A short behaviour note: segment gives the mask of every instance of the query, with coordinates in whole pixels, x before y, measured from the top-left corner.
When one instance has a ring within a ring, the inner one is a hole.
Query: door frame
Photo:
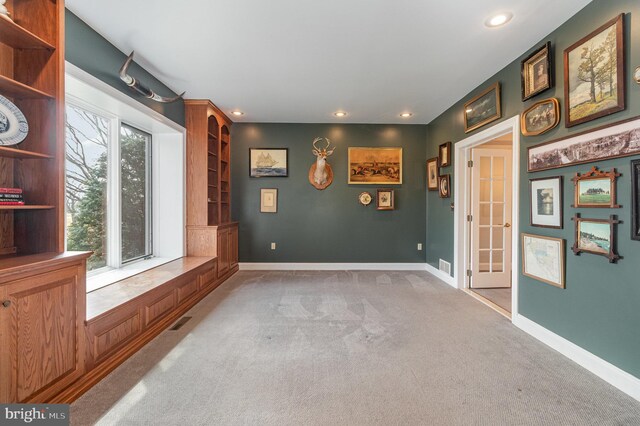
[[[469,290],[469,281],[466,275],[467,266],[470,260],[469,251],[471,227],[467,221],[467,216],[471,212],[470,192],[471,174],[467,162],[471,160],[472,148],[476,147],[506,134],[512,134],[512,248],[512,266],[511,270],[512,286],[512,305],[511,316],[512,320],[518,316],[518,295],[519,257],[520,253],[519,240],[519,217],[518,212],[520,189],[520,116],[516,115],[478,133],[464,139],[454,144],[455,161],[454,182],[454,279],[457,288],[464,290]]]

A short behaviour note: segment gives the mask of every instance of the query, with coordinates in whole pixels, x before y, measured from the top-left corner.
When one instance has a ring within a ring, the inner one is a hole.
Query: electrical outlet
[[[271,250],[276,250],[276,244],[277,243],[273,242],[271,244]]]
[[[417,250],[420,251],[422,250],[422,243],[418,243],[417,246]]]

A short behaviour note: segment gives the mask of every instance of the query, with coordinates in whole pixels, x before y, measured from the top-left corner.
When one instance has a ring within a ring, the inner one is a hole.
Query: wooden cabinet
[[[238,228],[237,224],[229,228],[229,260],[230,268],[233,269],[238,266]]]
[[[219,278],[227,274],[238,267],[238,223],[233,223],[228,225],[218,227],[217,236],[217,254],[218,276]]]
[[[85,367],[85,305],[86,287],[85,282],[87,253],[67,253],[58,255],[37,255],[11,259],[0,272],[0,402],[34,402],[43,401],[59,392],[82,375]]]
[[[27,1],[9,1],[6,5],[13,19],[0,18],[0,94],[10,100],[22,111],[29,125],[28,133],[25,140],[14,146],[0,146],[0,187],[22,187],[25,202],[23,206],[0,205],[0,258],[50,252],[62,252],[64,248],[63,222],[64,206],[63,198],[64,186],[64,0],[31,0]]]

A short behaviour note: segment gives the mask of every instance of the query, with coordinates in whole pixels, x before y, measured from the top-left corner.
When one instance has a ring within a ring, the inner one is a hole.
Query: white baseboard
[[[242,262],[238,264],[240,270],[376,270],[397,271],[401,270],[424,271],[424,263],[278,263],[256,262]]]
[[[458,288],[455,281],[454,277],[451,276],[438,269],[427,263],[424,269],[428,272],[435,276],[454,288]]]
[[[513,320],[513,324],[542,342],[549,346],[620,390],[637,400],[640,401],[640,379],[626,372],[582,348],[536,323],[529,319],[521,315],[517,315]]]

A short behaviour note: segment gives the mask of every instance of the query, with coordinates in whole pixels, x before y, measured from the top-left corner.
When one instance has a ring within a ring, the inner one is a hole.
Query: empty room
[[[640,4],[637,0],[337,1],[73,0],[0,0],[0,425],[640,425]]]

